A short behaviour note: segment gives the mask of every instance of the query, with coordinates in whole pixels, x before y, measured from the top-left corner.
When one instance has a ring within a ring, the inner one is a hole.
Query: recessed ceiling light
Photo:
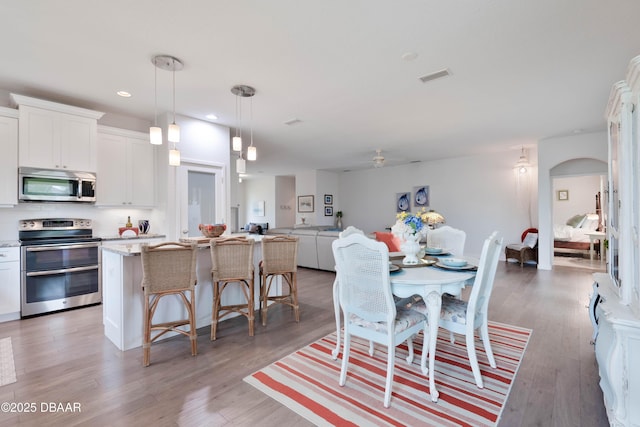
[[[126,91],[118,91],[117,94],[118,95],[122,97],[128,98],[132,96],[131,93],[130,93]]]
[[[405,61],[411,61],[415,60],[418,56],[418,54],[414,52],[406,52],[400,57]]]
[[[214,114],[207,114],[205,117],[210,120],[216,120],[219,118]]]

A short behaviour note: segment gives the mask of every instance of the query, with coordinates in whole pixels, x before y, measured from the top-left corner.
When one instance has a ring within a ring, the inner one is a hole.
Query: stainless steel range
[[[92,237],[92,221],[88,219],[30,219],[19,221],[19,237],[21,244],[21,313],[22,317],[98,303],[102,302],[101,285],[101,271],[99,249],[101,239]]]

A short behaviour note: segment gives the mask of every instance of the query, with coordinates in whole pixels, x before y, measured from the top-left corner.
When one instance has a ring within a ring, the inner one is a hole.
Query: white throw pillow
[[[525,237],[524,242],[523,240],[523,245],[533,248],[536,246],[538,238],[538,233],[533,233],[529,232]]]

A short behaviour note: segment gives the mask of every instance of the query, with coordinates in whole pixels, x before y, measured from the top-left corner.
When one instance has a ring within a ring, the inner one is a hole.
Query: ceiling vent
[[[451,73],[448,69],[444,69],[439,71],[419,77],[419,81],[420,80],[424,83],[441,78],[446,77],[451,75]]]
[[[302,122],[300,119],[294,118],[289,120],[288,120],[283,123],[286,125],[291,126],[296,125]]]

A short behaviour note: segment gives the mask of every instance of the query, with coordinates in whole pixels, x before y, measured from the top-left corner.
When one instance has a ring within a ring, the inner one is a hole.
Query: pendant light
[[[154,125],[150,127],[150,143],[154,145],[162,145],[162,129],[157,126],[157,69],[157,65],[154,69]]]
[[[235,135],[232,139],[232,150],[238,152],[242,152],[242,143],[240,126],[241,116],[241,110],[240,97],[236,94],[235,106],[236,122],[236,126]],[[233,93],[233,87],[232,90]]]
[[[164,55],[158,55],[153,58],[153,62],[157,68],[172,72],[172,78],[173,82],[172,87],[173,91],[172,95],[173,103],[173,122],[168,127],[167,137],[169,142],[173,143],[173,147],[169,152],[169,164],[172,166],[180,166],[180,152],[176,148],[176,143],[180,141],[180,129],[175,120],[176,115],[175,110],[175,72],[183,69],[183,63],[178,59],[172,56]]]
[[[246,173],[246,160],[242,157],[242,153],[241,152],[236,162],[236,171],[238,174],[242,174]]]
[[[530,166],[529,162],[525,153],[524,147],[522,147],[520,157],[514,167],[518,172],[520,174],[526,174]]]
[[[236,134],[232,139],[232,151],[240,152],[240,156],[238,162],[241,160],[245,162],[242,156],[241,120],[242,112],[242,105],[241,98],[246,97],[253,97],[255,94],[255,90],[253,87],[245,85],[236,85],[231,88],[231,92],[236,96],[236,120],[237,124],[236,129]],[[249,160],[255,160],[256,154],[255,147],[250,146],[247,156]],[[251,154],[252,150],[254,154]]]
[[[256,161],[257,159],[257,152],[256,147],[253,146],[253,97],[251,97],[250,102],[250,145],[247,150],[247,160],[252,161]]]

